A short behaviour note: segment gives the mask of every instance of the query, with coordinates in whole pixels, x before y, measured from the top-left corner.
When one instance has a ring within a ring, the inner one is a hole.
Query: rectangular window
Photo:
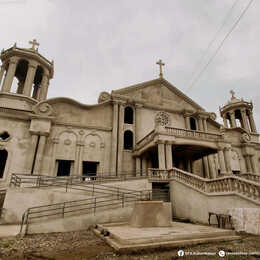
[[[63,176],[70,176],[70,174],[72,163],[74,161],[66,160],[57,160],[58,166],[57,175],[58,177]]]
[[[99,162],[94,162],[85,161],[81,162],[83,163],[82,171],[82,175],[88,178],[93,177],[95,177],[97,175],[97,171],[99,164]]]

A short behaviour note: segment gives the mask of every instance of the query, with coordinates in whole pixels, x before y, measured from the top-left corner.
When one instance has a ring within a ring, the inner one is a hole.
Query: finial
[[[5,53],[4,52],[4,47],[1,51],[1,54]]]
[[[33,41],[29,41],[29,44],[32,44],[32,47],[30,49],[34,51],[39,51],[38,50],[38,47],[37,50],[35,48],[35,46],[39,46],[40,44],[35,40],[37,39],[33,39]]]
[[[230,94],[232,95],[231,99],[235,99],[236,97],[235,96],[235,92],[232,90],[230,90]]]
[[[155,63],[158,64],[160,67],[160,72],[159,77],[162,78],[163,78],[162,67],[162,66],[166,65],[162,62],[161,58],[158,62]]]
[[[16,48],[16,41],[13,46],[13,48]]]

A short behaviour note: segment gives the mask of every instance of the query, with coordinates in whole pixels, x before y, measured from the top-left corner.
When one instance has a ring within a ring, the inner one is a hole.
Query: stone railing
[[[177,128],[169,127],[165,127],[165,130],[168,135],[181,136],[179,137],[192,138],[210,140],[218,140],[222,138],[222,135],[220,134],[205,132],[192,130]]]
[[[200,191],[211,194],[218,193],[237,193],[243,196],[258,202],[260,204],[260,183],[249,180],[235,176],[228,176],[216,179],[212,179],[212,180],[200,177],[181,170],[176,168],[172,168],[174,169],[167,170],[149,169],[149,176],[150,180],[176,180],[180,182],[188,185]]]
[[[152,140],[153,140],[155,134],[155,130],[153,130],[149,133],[136,143],[136,149],[139,149],[144,146]]]
[[[260,182],[260,175],[251,173],[242,173],[244,174],[239,174],[238,176],[246,179],[249,180],[256,182]]]

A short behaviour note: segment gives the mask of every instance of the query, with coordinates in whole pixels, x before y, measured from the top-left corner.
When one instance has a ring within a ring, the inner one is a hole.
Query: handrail
[[[151,169],[149,174],[151,180],[176,180],[188,185],[200,191],[207,193],[215,193],[228,192],[237,193],[241,195],[258,203],[260,203],[260,183],[255,182],[247,179],[235,176],[226,176],[216,179],[208,179],[200,177],[184,171],[177,168],[171,168],[173,169],[165,170]]]
[[[44,217],[55,216],[59,216],[63,218],[65,217],[67,213],[76,213],[81,212],[85,210],[88,210],[95,214],[97,209],[97,208],[110,207],[114,208],[116,206],[125,207],[125,203],[132,202],[139,200],[150,200],[152,196],[151,195],[151,190],[142,191],[139,195],[133,193],[122,193],[118,196],[114,197],[110,195],[78,200],[64,202],[52,204],[33,207],[28,208],[24,213],[22,217],[20,232],[22,232],[25,225],[25,230],[24,234],[26,234],[28,229],[29,222],[33,219],[39,219]]]

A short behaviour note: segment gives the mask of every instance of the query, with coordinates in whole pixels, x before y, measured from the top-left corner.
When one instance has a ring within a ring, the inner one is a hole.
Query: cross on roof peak
[[[37,39],[33,39],[33,41],[29,41],[29,44],[33,44],[32,45],[31,49],[35,51],[35,49],[36,51],[35,46],[39,46],[40,44],[35,40]],[[37,48],[37,50],[38,50],[38,49]]]
[[[160,78],[163,78],[162,66],[166,65],[163,63],[161,59],[157,62],[155,63],[158,64],[160,67],[160,75],[159,73]]]

